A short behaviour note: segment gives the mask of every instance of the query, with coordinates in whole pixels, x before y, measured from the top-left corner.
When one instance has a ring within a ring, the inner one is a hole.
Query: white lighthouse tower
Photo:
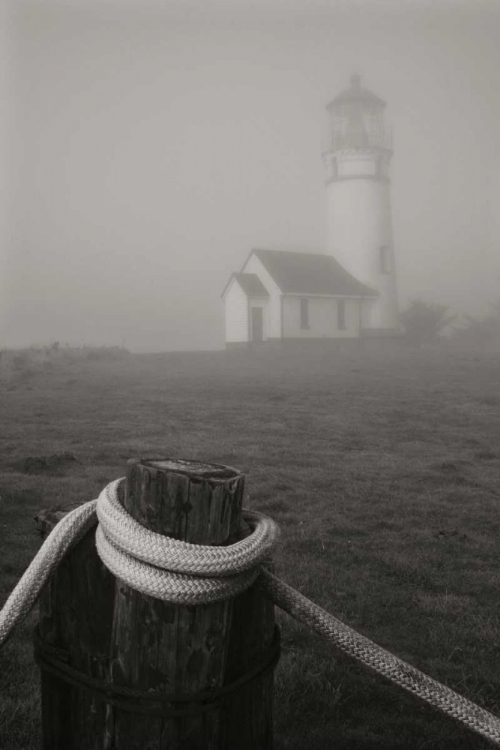
[[[392,232],[389,167],[392,154],[392,136],[384,123],[385,102],[362,86],[360,76],[352,75],[349,87],[327,105],[328,119],[328,131],[326,149],[323,155],[326,168],[327,212],[327,253],[332,256],[357,279],[378,292],[377,299],[362,301],[362,327],[365,334],[380,335],[395,333],[399,330],[399,321],[395,261]]]

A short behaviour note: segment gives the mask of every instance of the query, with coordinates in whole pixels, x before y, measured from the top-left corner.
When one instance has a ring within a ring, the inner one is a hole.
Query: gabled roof
[[[256,249],[252,251],[264,266],[280,289],[283,294],[291,294],[366,297],[378,297],[378,292],[370,288],[356,279],[347,271],[331,256],[322,254],[313,254],[298,252]]]
[[[267,298],[269,297],[269,293],[256,274],[250,273],[233,273],[230,278],[223,291],[221,296],[223,298],[233,279],[236,280],[244,292],[248,297]]]
[[[255,273],[234,273],[233,276],[240,285],[245,293],[250,297],[262,297],[269,298],[269,293]]]

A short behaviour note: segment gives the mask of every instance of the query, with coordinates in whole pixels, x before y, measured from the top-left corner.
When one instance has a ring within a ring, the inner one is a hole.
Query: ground
[[[426,348],[384,344],[383,349],[353,341],[351,346],[130,356],[119,350],[52,350],[45,353],[4,354],[0,361],[2,428],[0,436],[0,532],[2,539],[0,602],[5,599],[40,545],[33,517],[41,507],[91,500],[108,481],[123,475],[128,457],[169,456],[229,464],[246,473],[246,505],[274,516],[283,531],[276,557],[276,571],[289,583],[371,639],[494,712],[500,713],[499,641],[500,421],[500,352],[458,349],[443,345]],[[315,635],[282,615],[283,653],[276,675],[276,750],[368,749],[487,748],[488,744],[340,654]],[[40,746],[38,678],[30,644],[35,612],[0,652],[0,746],[6,750],[31,750]]]

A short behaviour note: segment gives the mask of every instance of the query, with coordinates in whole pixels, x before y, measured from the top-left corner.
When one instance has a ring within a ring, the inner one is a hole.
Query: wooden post
[[[213,691],[236,680],[266,654],[274,636],[274,608],[256,586],[232,600],[197,606],[176,606],[141,594],[110,575],[96,555],[93,530],[69,553],[47,587],[41,603],[40,634],[44,640],[68,653],[68,664],[93,677],[105,678],[116,686],[172,695],[172,702],[153,702],[136,699],[131,708],[109,702],[49,674],[42,677],[44,750],[190,750],[272,750],[272,672],[260,676],[235,693],[199,711],[200,702],[175,702],[176,697]],[[187,542],[205,544],[229,544],[240,538],[240,516],[245,477],[225,466],[168,460],[129,460],[124,505],[128,513],[149,529]],[[159,715],[162,709],[181,709],[190,715]]]
[[[273,746],[273,711],[274,675],[272,669],[248,683],[242,690],[234,693],[225,705],[224,734],[221,745],[222,750],[270,750]],[[270,648],[275,634],[274,605],[257,584],[233,599],[233,619],[230,636],[228,658],[226,672],[226,681],[230,682],[261,662]]]
[[[95,529],[92,529],[65,557],[49,580],[39,599],[39,634],[46,644],[60,650],[64,662],[92,677],[103,679],[107,678],[115,585],[115,578],[100,561],[95,549]],[[105,724],[106,704],[88,692],[43,669],[41,676],[43,750],[100,750],[99,738]],[[37,518],[43,536],[49,533],[66,511],[55,512],[42,511]]]

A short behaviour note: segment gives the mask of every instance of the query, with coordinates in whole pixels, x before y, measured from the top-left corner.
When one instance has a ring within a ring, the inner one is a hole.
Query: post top
[[[202,479],[223,481],[240,476],[240,472],[233,468],[228,466],[189,460],[165,458],[151,458],[147,459],[131,460],[131,463],[139,463],[145,466],[169,472],[196,477]]]

